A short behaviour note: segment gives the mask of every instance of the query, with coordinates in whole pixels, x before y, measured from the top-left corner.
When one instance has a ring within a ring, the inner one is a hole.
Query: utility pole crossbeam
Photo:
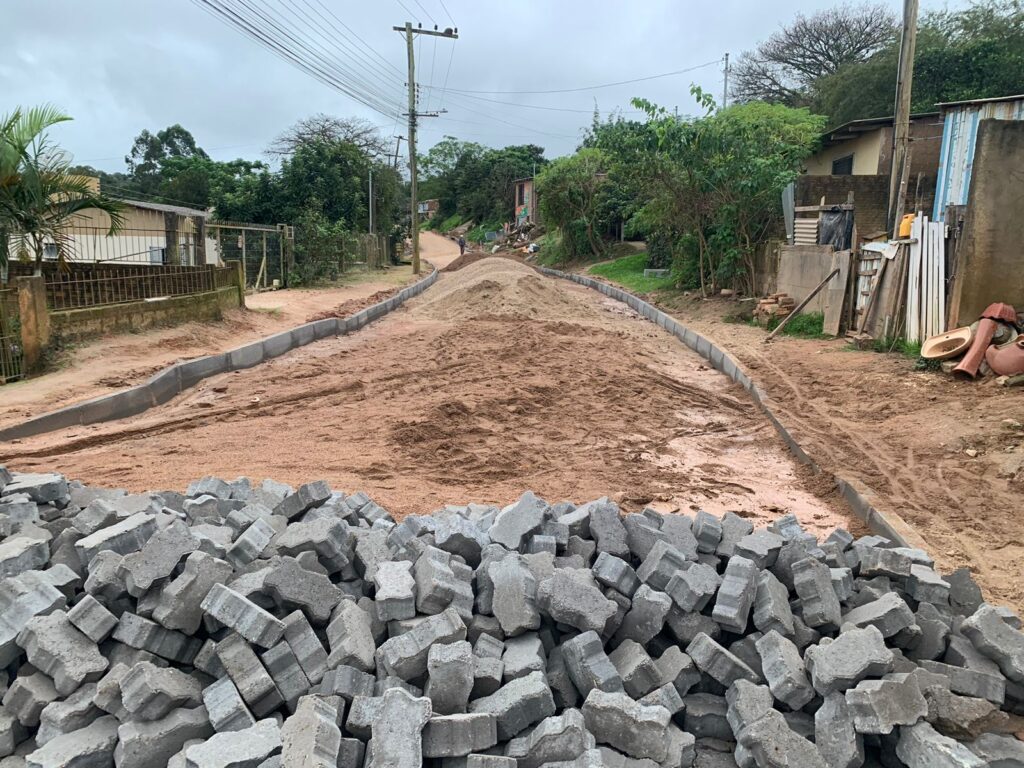
[[[910,169],[909,150],[910,115],[912,99],[913,62],[915,53],[918,10],[918,0],[904,0],[904,10],[894,117],[893,148],[890,175],[888,215],[888,228],[893,234],[894,238],[898,237],[900,220],[903,216],[906,187]]]
[[[404,33],[406,38],[408,67],[408,138],[409,150],[411,231],[413,272],[418,275],[421,271],[419,251],[418,186],[416,148],[416,126],[418,117],[434,116],[438,113],[418,113],[416,109],[416,91],[414,47],[413,42],[415,34],[422,34],[431,36],[458,39],[457,29],[448,28],[442,31],[424,29],[420,27],[414,28],[411,22],[407,22],[402,26],[395,26],[392,30]]]

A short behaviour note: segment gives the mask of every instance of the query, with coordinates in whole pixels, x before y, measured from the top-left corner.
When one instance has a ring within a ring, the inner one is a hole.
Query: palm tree
[[[12,238],[28,242],[34,255],[35,274],[41,275],[44,249],[47,244],[55,244],[62,261],[70,250],[70,239],[66,233],[67,224],[83,210],[96,209],[105,212],[110,218],[109,236],[113,235],[124,226],[123,205],[92,189],[88,179],[70,172],[70,156],[49,140],[46,131],[52,126],[72,119],[52,106],[45,105],[24,111],[17,109],[11,114],[0,118],[0,266],[6,266]]]

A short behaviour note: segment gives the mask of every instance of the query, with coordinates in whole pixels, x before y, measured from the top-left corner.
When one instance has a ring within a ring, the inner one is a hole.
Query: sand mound
[[[531,267],[512,260],[492,257],[474,262],[453,273],[446,273],[411,312],[415,316],[440,320],[463,320],[506,316],[545,321],[571,320],[576,323],[599,322],[603,319],[600,312],[593,303],[560,285],[555,280],[541,276]]]

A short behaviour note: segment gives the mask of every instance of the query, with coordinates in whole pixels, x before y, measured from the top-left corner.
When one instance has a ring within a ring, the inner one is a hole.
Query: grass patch
[[[430,228],[433,230],[443,232],[441,233],[447,232],[459,226],[463,223],[460,214],[455,214],[442,221],[437,219],[432,220]]]
[[[781,335],[810,339],[834,339],[831,335],[824,334],[823,329],[824,318],[823,313],[807,313],[794,316],[781,332]],[[776,318],[771,318],[767,325],[766,330],[770,332],[777,328],[781,321]],[[749,324],[758,325],[755,320],[751,320]]]
[[[648,257],[646,253],[641,252],[596,265],[590,268],[589,272],[619,284],[635,293],[649,293],[654,291],[670,289],[675,284],[672,276],[659,278],[643,276]]]

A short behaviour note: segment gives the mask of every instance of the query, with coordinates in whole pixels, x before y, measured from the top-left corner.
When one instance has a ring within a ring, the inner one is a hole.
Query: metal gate
[[[246,287],[259,290],[286,286],[294,228],[286,225],[276,226],[223,222],[206,222],[207,237],[216,241],[221,262],[238,261],[242,263]]]
[[[17,289],[8,288],[0,288],[0,384],[2,384],[22,378],[23,368],[23,359]]]

